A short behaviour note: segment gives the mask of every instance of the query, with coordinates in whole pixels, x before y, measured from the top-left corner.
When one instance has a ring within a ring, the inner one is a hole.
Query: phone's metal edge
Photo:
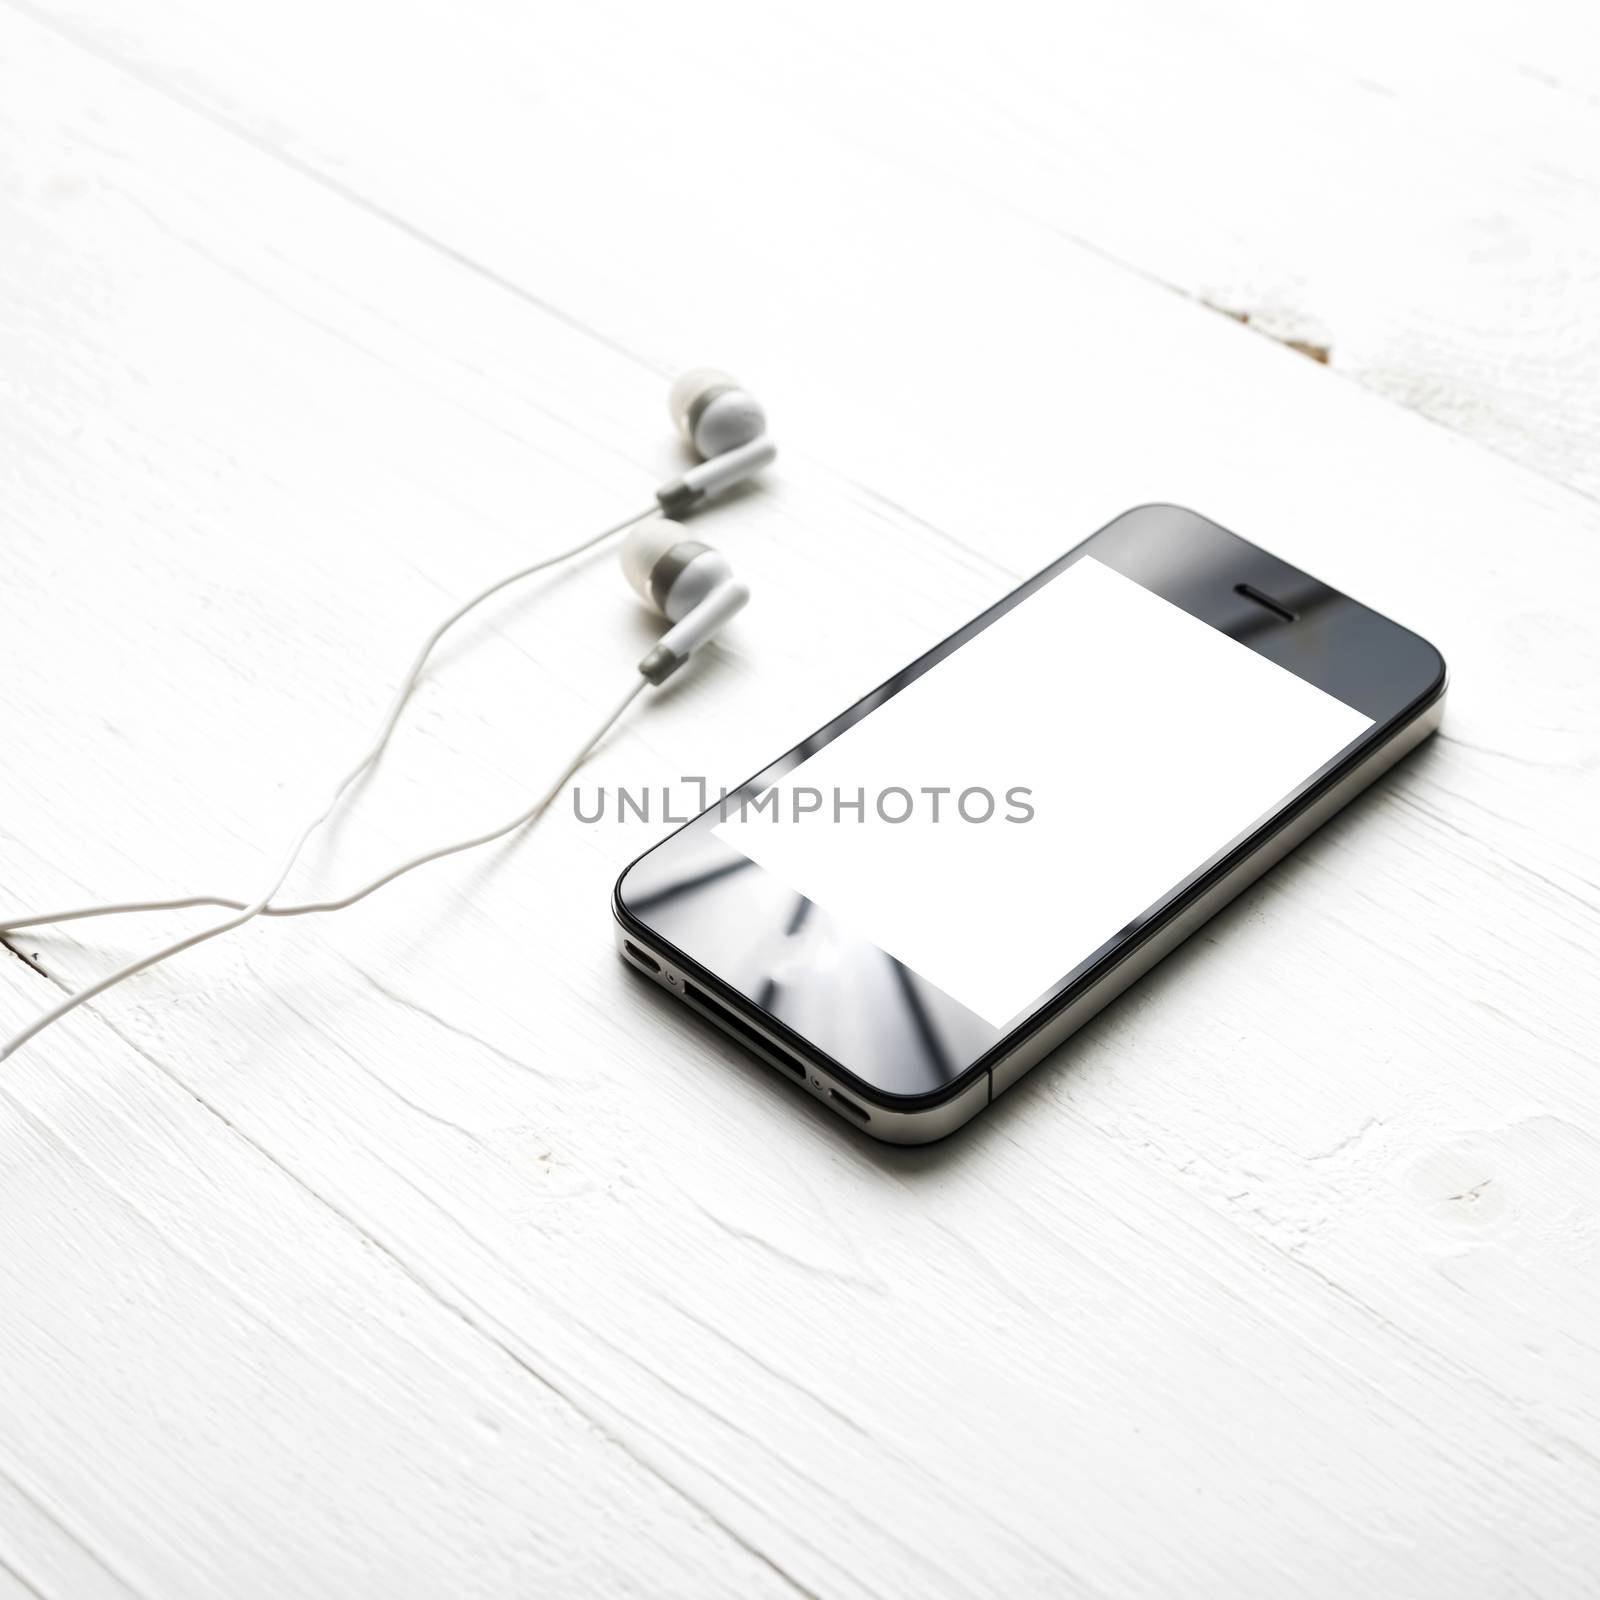
[[[834,1079],[824,1064],[779,1042],[743,1005],[719,997],[718,1003],[737,1010],[739,1029],[685,992],[685,979],[668,956],[643,934],[614,919],[617,950],[626,964],[665,987],[690,1008],[809,1093],[862,1134],[895,1144],[918,1144],[936,1141],[957,1130],[1053,1051],[1230,902],[1441,726],[1447,693],[1443,687],[1435,697],[1309,807],[1282,826],[1210,888],[1131,951],[1098,982],[973,1080],[958,1096],[922,1110],[902,1111],[867,1102]],[[632,952],[641,951],[659,968],[654,972]],[[804,1083],[790,1069],[791,1063],[805,1068]]]

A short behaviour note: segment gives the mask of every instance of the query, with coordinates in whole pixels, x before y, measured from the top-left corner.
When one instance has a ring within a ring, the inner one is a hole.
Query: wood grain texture
[[[1353,0],[1329,16],[1264,0],[1103,0],[1055,9],[1017,0],[937,14],[834,0],[764,7],[759,28],[735,0],[708,0],[691,11],[601,0],[552,26],[512,0],[463,7],[423,0],[377,22],[366,4],[295,0],[244,17],[198,0],[11,0],[153,86],[635,353],[733,332],[766,362],[782,357],[769,320],[755,339],[729,277],[753,271],[776,307],[802,309],[843,290],[862,308],[948,250],[947,229],[1001,213],[1033,253],[1048,239],[1071,239],[1155,282],[1236,317],[1398,402],[1593,495],[1600,492],[1600,30],[1582,0],[1464,0],[1444,23],[1435,4]],[[981,307],[1004,291],[1006,257],[993,254],[978,272],[935,276],[948,292],[931,326],[933,359],[951,321],[981,329]],[[855,365],[846,321],[785,318],[811,359]],[[707,265],[689,275],[636,267],[672,251]],[[536,193],[541,220],[507,197]],[[911,250],[908,227],[928,234],[929,252]]]
[[[1546,124],[1523,101],[1471,122],[1461,83],[1505,84],[1499,37],[1484,19],[1461,28],[1402,124],[1348,87],[1364,35],[1349,21],[1313,61],[1261,13],[1090,19],[1069,36],[587,7],[554,26],[488,7],[285,6],[260,16],[157,0],[0,9],[0,889],[7,905],[251,885],[289,821],[363,739],[416,637],[452,597],[648,498],[676,459],[662,416],[663,376],[705,358],[736,366],[772,404],[783,469],[760,491],[706,514],[757,595],[749,611],[686,680],[639,708],[598,753],[588,783],[737,778],[1127,504],[1173,498],[1202,510],[1433,636],[1456,680],[1445,732],[1111,1009],[964,1135],[922,1152],[861,1142],[623,972],[608,951],[606,893],[617,869],[657,834],[568,815],[488,857],[426,872],[341,918],[249,930],[95,1005],[7,1064],[0,1079],[0,1594],[1591,1594],[1600,1567],[1599,513],[1591,458],[1552,415],[1565,382],[1526,326],[1504,332],[1508,361],[1537,374],[1496,387],[1472,316],[1418,291],[1479,185],[1530,240],[1563,234],[1597,170],[1579,55]],[[607,556],[502,603],[447,649],[394,751],[302,885],[345,885],[432,840],[499,817],[541,781],[615,693],[650,635]],[[1367,205],[1411,198],[1397,278],[1344,298],[1328,233],[1285,224],[1220,175],[1242,133],[1238,104],[1216,123],[1217,81],[1271,90],[1282,132],[1251,147],[1276,173],[1343,147]],[[168,929],[86,925],[18,938],[0,970],[0,1016],[20,1018]],[[1283,328],[1334,344],[1331,371],[1199,304],[1249,309],[1231,278],[1173,262],[1247,262],[1265,281],[1332,285],[1350,321]],[[1445,430],[1342,363],[1360,338],[1386,361],[1413,334],[1465,391],[1493,395]],[[1158,122],[1105,120],[1151,17],[1172,28]],[[1551,61],[1560,18],[1529,11],[1528,61]],[[1582,270],[1551,316],[1592,317]],[[1529,186],[1561,172],[1561,218],[1540,210]],[[1399,28],[1391,75],[1420,59]]]

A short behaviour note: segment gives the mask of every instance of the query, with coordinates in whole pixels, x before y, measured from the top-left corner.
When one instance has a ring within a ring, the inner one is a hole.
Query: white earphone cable
[[[250,903],[213,896],[196,896],[75,908],[47,914],[29,914],[0,921],[0,933],[36,925],[125,912],[183,909],[200,905],[227,906],[240,913],[127,964],[64,999],[23,1030],[0,1043],[0,1062],[80,1005],[133,976],[268,912],[271,899],[283,886],[311,835],[324,823],[354,782],[377,761],[387,746],[428,659],[446,632],[475,608],[514,583],[579,554],[660,512],[654,505],[561,552],[507,574],[454,609],[426,637],[391,702],[375,740],[352,768],[340,779],[317,814],[300,829],[265,892]],[[425,863],[496,839],[536,817],[647,683],[642,677],[576,756],[554,786],[539,802],[498,829],[416,857],[341,900],[278,909],[284,915],[339,909],[356,902],[397,877]]]
[[[338,784],[324,809],[300,840],[285,869],[284,877],[313,831],[325,821],[344,794],[383,754],[426,664],[444,635],[468,614],[506,588],[541,571],[575,557],[659,513],[659,506],[653,505],[573,546],[509,573],[458,606],[431,631],[419,649],[392,700],[374,742]],[[31,927],[103,916],[153,911],[175,911],[204,905],[244,910],[248,902],[225,897],[202,895],[93,905],[38,913],[24,913],[0,917],[0,934]],[[277,915],[296,913],[262,906],[262,914]]]
[[[647,679],[639,677],[553,782],[535,802],[493,829],[412,857],[347,895],[327,901],[301,903],[268,909],[266,914],[286,917],[339,911],[357,903],[398,878],[426,864],[494,842],[535,821],[548,807],[595,748],[643,690],[650,686]]]
[[[131,977],[197,945],[235,929],[263,913],[289,873],[301,848],[318,825],[324,820],[343,791],[342,785],[321,813],[303,828],[266,892],[248,905],[198,897],[185,904],[230,904],[239,907],[239,915],[199,931],[120,968],[66,998],[0,1045],[0,1062],[82,1004]],[[536,820],[648,684],[641,675],[595,729],[549,787],[533,803],[502,824],[490,830],[412,857],[354,892],[335,900],[278,908],[276,915],[295,915],[335,911],[357,903],[394,880],[426,864],[495,841]]]
[[[638,550],[632,535],[624,549],[624,572],[644,600],[669,619],[670,628],[638,664],[639,679],[569,763],[553,785],[533,804],[497,828],[415,856],[348,895],[324,901],[273,906],[312,834],[329,818],[354,783],[380,759],[436,645],[456,623],[504,588],[661,515],[672,525],[710,496],[720,494],[767,468],[776,455],[761,404],[725,372],[703,367],[678,377],[669,396],[669,413],[699,461],[657,489],[653,504],[572,547],[511,572],[454,609],[428,635],[399,686],[373,743],[335,786],[318,813],[299,830],[266,891],[248,904],[229,897],[197,895],[95,905],[0,917],[0,936],[26,928],[102,916],[209,906],[229,908],[237,914],[127,964],[65,999],[0,1045],[0,1062],[80,1005],[133,976],[261,916],[294,916],[344,909],[421,865],[497,840],[536,819],[642,690],[665,682],[747,602],[749,589],[732,577],[723,558],[697,541],[660,541],[647,531]]]

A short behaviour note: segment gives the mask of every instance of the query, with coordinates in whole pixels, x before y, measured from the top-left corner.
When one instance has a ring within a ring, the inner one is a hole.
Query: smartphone
[[[867,1135],[902,1144],[937,1140],[970,1120],[1175,946],[1441,724],[1446,663],[1427,641],[1201,516],[1176,506],[1150,505],[1127,512],[1024,583],[631,864],[617,881],[612,903],[621,957]]]

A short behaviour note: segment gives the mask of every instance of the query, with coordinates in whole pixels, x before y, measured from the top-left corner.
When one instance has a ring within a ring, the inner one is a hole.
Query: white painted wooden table
[[[255,886],[290,821],[361,743],[417,635],[454,596],[633,507],[677,462],[661,406],[670,373],[707,360],[733,367],[768,400],[785,452],[771,483],[703,519],[757,592],[720,647],[605,744],[589,783],[740,778],[1027,573],[1132,503],[1184,501],[1429,634],[1453,665],[1448,730],[965,1133],[926,1151],[868,1144],[631,980],[609,951],[608,884],[657,831],[552,817],[513,847],[423,873],[339,920],[257,927],[108,996],[0,1070],[0,1596],[1575,1596],[1600,1591],[1600,1095],[1595,1054],[1600,913],[1600,39],[1591,4],[1291,7],[1254,0],[964,8],[323,1],[3,0],[0,28],[0,900],[11,905]],[[381,776],[296,882],[328,889],[513,808],[624,684],[650,630],[607,556],[508,599],[442,658]],[[15,935],[0,965],[6,1027],[189,920]]]

